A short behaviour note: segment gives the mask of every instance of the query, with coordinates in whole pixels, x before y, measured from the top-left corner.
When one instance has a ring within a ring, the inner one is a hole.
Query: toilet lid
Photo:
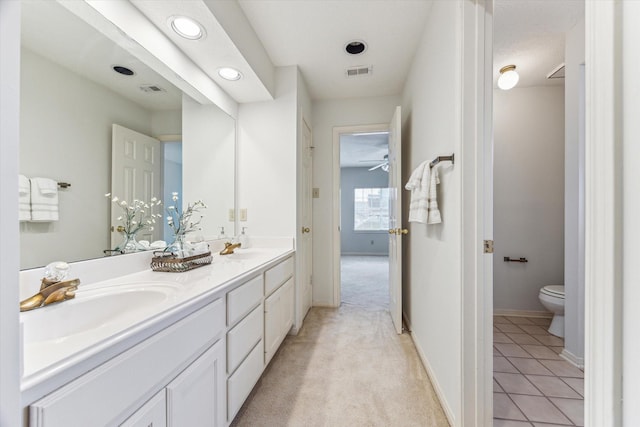
[[[564,298],[565,294],[563,285],[548,285],[543,287],[542,292],[543,293],[552,296],[560,298]]]

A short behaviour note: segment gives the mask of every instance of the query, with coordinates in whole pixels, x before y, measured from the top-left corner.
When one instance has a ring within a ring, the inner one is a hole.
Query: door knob
[[[396,234],[401,234],[405,235],[409,233],[408,229],[402,229],[398,228],[396,231]]]
[[[303,235],[305,233],[309,233],[311,231],[309,227],[302,227],[302,231]]]
[[[395,229],[390,229],[389,232],[389,234],[396,234],[397,232],[397,230]]]
[[[125,230],[124,226],[121,225],[114,229],[114,226],[111,226],[111,230],[112,232],[116,231],[121,233],[125,231]]]

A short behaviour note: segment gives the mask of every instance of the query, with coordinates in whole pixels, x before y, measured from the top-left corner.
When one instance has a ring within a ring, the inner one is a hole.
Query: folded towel
[[[429,181],[428,177],[429,171],[429,162],[425,161],[418,166],[412,173],[409,180],[405,186],[405,189],[410,190],[411,194],[409,214],[409,222],[427,223],[428,215],[428,192],[429,188],[428,185]]]
[[[37,177],[31,179],[31,221],[37,222],[52,221],[56,221],[59,219],[58,208],[58,199],[57,182],[48,178],[41,178]]]
[[[437,190],[436,186],[440,183],[438,171],[438,166],[433,166],[435,167],[430,168],[429,186],[428,195],[428,217],[427,224],[434,224],[441,223],[442,221],[440,212],[438,208],[437,195]]]
[[[28,221],[32,219],[31,210],[31,185],[29,179],[23,175],[19,175],[19,221]]]
[[[166,241],[162,240],[158,240],[151,243],[150,246],[151,249],[163,249],[167,247],[167,245]]]
[[[437,197],[437,190],[436,185],[440,183],[437,167],[429,168],[430,161],[425,161],[418,166],[412,173],[404,189],[411,190],[411,195],[409,211],[409,222],[414,222],[430,224],[435,224],[443,222],[438,208]]]

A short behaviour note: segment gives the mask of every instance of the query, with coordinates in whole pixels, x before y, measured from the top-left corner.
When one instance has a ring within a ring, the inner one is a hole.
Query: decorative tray
[[[152,259],[150,266],[153,271],[164,272],[183,272],[207,265],[211,263],[213,258],[210,251],[188,257],[180,258],[175,253],[161,251],[153,252],[154,257]]]

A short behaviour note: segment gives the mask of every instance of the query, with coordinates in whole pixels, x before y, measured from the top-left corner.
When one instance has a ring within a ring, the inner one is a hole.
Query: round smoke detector
[[[356,40],[348,42],[345,46],[345,51],[349,54],[353,55],[357,55],[362,53],[366,50],[367,46],[363,41],[357,40]]]

